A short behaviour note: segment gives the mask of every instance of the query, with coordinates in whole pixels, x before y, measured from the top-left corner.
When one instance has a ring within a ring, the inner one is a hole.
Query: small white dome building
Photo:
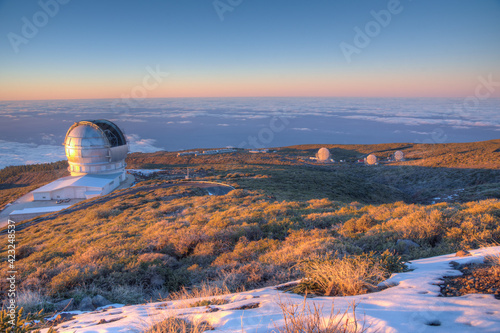
[[[317,161],[322,162],[326,162],[330,161],[331,156],[330,152],[327,148],[323,147],[324,148],[320,148],[316,154],[316,157]]]
[[[378,159],[376,155],[372,154],[369,154],[365,159],[365,164],[370,165],[377,165],[378,163]]]
[[[394,160],[397,161],[404,161],[404,153],[401,151],[396,151],[394,154]]]
[[[73,124],[68,130],[63,144],[65,149],[68,160],[71,176],[62,178],[33,191],[33,200],[86,199],[107,194],[119,187],[126,178],[125,161],[128,151],[128,146],[125,135],[117,125],[107,120],[93,120],[89,121],[80,121]]]

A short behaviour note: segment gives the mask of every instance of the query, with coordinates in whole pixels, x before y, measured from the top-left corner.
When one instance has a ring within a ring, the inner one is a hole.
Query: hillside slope
[[[356,316],[359,327],[364,326],[370,332],[420,332],[428,330],[446,332],[497,332],[500,322],[500,302],[491,295],[467,295],[459,297],[440,297],[440,288],[436,284],[441,282],[440,278],[460,274],[459,270],[450,270],[450,262],[454,261],[462,264],[482,262],[485,256],[495,254],[500,256],[500,247],[491,247],[472,251],[472,257],[458,258],[453,254],[413,261],[411,265],[413,271],[394,275],[384,283],[394,286],[388,289],[367,296],[305,298],[299,295],[287,293],[272,287],[216,297],[228,304],[205,306],[190,306],[215,299],[209,297],[122,307],[116,304],[107,310],[88,313],[76,312],[77,316],[70,322],[63,325],[68,332],[95,332],[97,324],[102,333],[122,332],[124,328],[142,331],[171,317],[183,319],[196,322],[202,320],[214,328],[214,332],[277,332],[287,324],[292,328],[292,323],[303,320],[309,315],[309,320],[313,320],[314,309],[320,309],[319,318],[326,324],[331,319],[330,314],[339,312],[338,319],[346,310],[352,320],[352,311],[348,308],[356,303]],[[285,321],[283,308],[296,314],[294,320]]]
[[[171,178],[181,176],[188,166],[194,179],[224,182],[237,188],[227,195],[215,196],[202,189],[175,186],[168,188],[145,189],[132,194],[96,202],[87,208],[30,226],[16,233],[16,264],[19,274],[19,302],[31,310],[54,309],[54,302],[72,298],[77,307],[86,296],[101,295],[116,303],[136,303],[162,298],[184,286],[190,288],[204,283],[225,287],[233,291],[274,285],[303,277],[305,273],[296,265],[312,258],[334,258],[349,255],[363,255],[394,260],[409,260],[474,248],[500,240],[500,170],[485,166],[499,163],[480,158],[484,152],[498,149],[498,141],[465,144],[440,145],[424,160],[418,158],[370,167],[351,162],[320,165],[303,158],[314,153],[318,146],[287,147],[268,154],[251,154],[243,152],[215,155],[183,157],[174,153],[130,154],[128,161],[130,168],[157,168],[163,171],[138,178],[139,185],[175,183]],[[401,144],[341,148],[355,160],[367,151],[403,149]],[[436,164],[451,152],[459,156],[461,151],[469,157],[467,167],[457,165],[459,158],[446,160],[449,166]],[[40,171],[52,176],[64,171],[62,162]],[[3,243],[0,248],[0,269],[7,270],[7,248]],[[408,155],[421,147],[409,148]],[[17,175],[5,173],[11,179]],[[1,290],[6,291],[4,280]]]
[[[324,197],[345,202],[356,201],[375,204],[402,201],[410,203],[425,203],[440,202],[449,197],[461,202],[491,198],[500,198],[500,140],[482,142],[443,144],[404,144],[352,145],[306,145],[278,148],[267,154],[251,154],[242,151],[228,154],[193,156],[180,156],[171,152],[160,152],[149,154],[134,153],[129,155],[127,162],[130,168],[162,168],[166,170],[184,170],[188,167],[193,170],[202,169],[218,180],[224,179],[249,190],[259,190],[280,200],[305,200]],[[384,163],[378,166],[367,167],[356,162],[371,152],[384,161],[397,150],[402,150],[407,160],[400,162]],[[317,163],[308,159],[314,155],[320,147],[328,147],[336,161],[345,160],[344,163],[325,164]]]

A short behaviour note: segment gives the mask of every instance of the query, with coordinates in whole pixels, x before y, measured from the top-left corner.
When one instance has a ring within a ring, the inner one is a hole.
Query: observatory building
[[[64,142],[65,150],[69,165],[71,176],[61,178],[34,191],[33,190],[33,200],[81,199],[86,199],[107,194],[117,188],[126,178],[125,161],[128,151],[128,146],[125,136],[117,125],[107,120],[92,120],[90,121],[80,121],[73,124],[67,132]]]
[[[369,154],[364,160],[365,164],[368,165],[378,165],[378,157],[373,154]]]
[[[404,161],[404,155],[402,151],[396,151],[393,156],[393,159],[396,161]]]
[[[91,174],[110,174],[124,171],[125,165],[125,159],[128,152],[128,146],[123,132],[112,122],[105,120],[95,120],[91,121],[81,121],[73,124],[67,132],[64,143],[66,155],[69,163],[69,170],[72,176],[77,176]]]
[[[323,147],[321,148],[320,148],[316,154],[316,157],[317,161],[322,162],[329,162],[331,157],[330,151],[327,148]]]

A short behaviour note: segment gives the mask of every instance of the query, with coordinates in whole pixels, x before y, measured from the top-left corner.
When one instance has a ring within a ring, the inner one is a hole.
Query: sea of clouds
[[[482,101],[477,105],[470,105],[464,99],[344,98],[179,98],[175,99],[147,99],[127,104],[110,99],[92,100],[16,101],[0,101],[0,168],[10,165],[51,162],[64,159],[63,141],[67,130],[73,122],[86,119],[108,119],[117,123],[126,132],[131,152],[152,152],[162,150],[174,150],[231,146],[253,148],[270,147],[312,143],[373,143],[394,142],[437,143],[478,141],[498,138],[500,133],[500,99],[490,99]]]

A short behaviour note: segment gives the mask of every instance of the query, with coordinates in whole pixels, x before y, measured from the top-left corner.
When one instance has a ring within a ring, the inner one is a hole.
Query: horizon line
[[[247,98],[251,99],[264,98],[301,98],[305,99],[308,98],[328,98],[371,99],[454,99],[467,98],[467,96],[327,96],[323,95],[313,96],[269,96],[263,95],[265,96],[193,96],[159,97],[151,97],[141,98],[140,101],[148,100],[171,99],[219,99],[223,98],[232,99],[240,99]],[[36,101],[65,101],[88,100],[122,100],[118,97],[100,97],[98,98],[60,98],[38,99],[0,99],[0,102],[13,102]],[[500,96],[493,96],[488,99],[500,99]]]

